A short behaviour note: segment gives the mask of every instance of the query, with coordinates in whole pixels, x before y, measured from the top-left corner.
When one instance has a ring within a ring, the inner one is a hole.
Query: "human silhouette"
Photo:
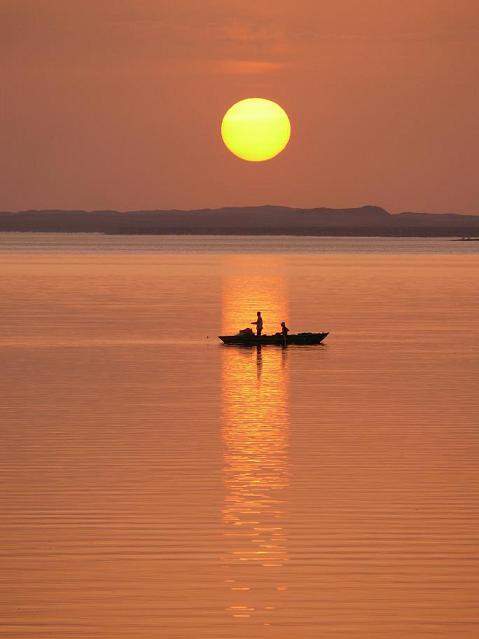
[[[281,324],[281,332],[283,340],[283,346],[286,346],[287,342],[287,338],[289,330],[284,321],[282,321]]]
[[[263,328],[263,321],[260,310],[257,313],[257,320],[251,323],[255,325],[256,325],[256,333],[257,337],[261,337],[262,332]]]

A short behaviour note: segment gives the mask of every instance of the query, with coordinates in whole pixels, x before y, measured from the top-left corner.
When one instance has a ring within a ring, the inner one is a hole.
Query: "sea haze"
[[[1,507],[0,637],[7,639],[316,639],[322,636],[352,639],[475,639],[478,635],[478,480],[479,244],[444,239],[147,237],[7,233],[0,236],[0,311]],[[261,309],[267,333],[275,332],[284,319],[292,331],[331,331],[323,346],[249,349],[222,346],[216,336],[248,326]]]

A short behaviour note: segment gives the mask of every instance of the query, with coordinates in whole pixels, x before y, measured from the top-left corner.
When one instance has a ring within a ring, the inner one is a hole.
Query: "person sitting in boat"
[[[284,339],[286,339],[289,331],[290,330],[286,325],[284,321],[282,321],[281,324],[281,333]]]
[[[257,337],[261,337],[263,326],[263,321],[260,310],[257,313],[257,320],[251,323],[255,325],[256,325],[256,333]]]

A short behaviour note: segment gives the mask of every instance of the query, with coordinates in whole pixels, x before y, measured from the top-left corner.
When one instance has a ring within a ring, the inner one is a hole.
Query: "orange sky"
[[[0,0],[0,177],[0,209],[47,208],[192,208],[271,203],[295,206],[351,206],[374,203],[392,210],[479,212],[479,0],[471,0],[241,0]],[[235,101],[252,95],[277,100],[292,117],[293,135],[288,149],[272,161],[259,164],[243,162],[227,152],[218,132],[223,113]]]

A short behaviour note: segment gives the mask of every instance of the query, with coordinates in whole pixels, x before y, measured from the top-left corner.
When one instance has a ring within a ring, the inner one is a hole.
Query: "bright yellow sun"
[[[272,101],[261,98],[249,98],[240,101],[233,105],[224,116],[221,127],[221,134],[226,147],[234,154],[240,158],[249,161],[257,162],[271,159],[280,153],[287,146],[291,133],[291,125],[287,114],[279,105]]]

